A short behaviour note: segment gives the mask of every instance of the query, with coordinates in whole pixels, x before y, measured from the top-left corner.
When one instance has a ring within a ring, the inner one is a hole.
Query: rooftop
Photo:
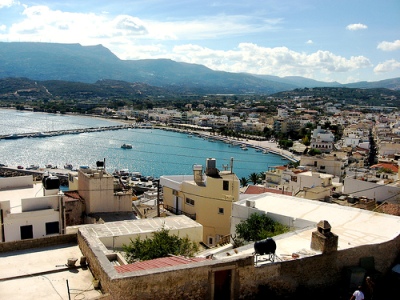
[[[338,244],[338,250],[346,249],[368,244],[373,244],[382,243],[396,238],[400,233],[400,217],[361,209],[334,204],[277,194],[266,193],[264,194],[251,196],[244,200],[239,201],[233,204],[242,207],[246,207],[247,200],[253,200],[255,209],[265,212],[273,218],[280,220],[282,224],[286,225],[297,230],[273,238],[277,244],[276,253],[278,259],[285,260],[291,257],[293,253],[297,253],[301,255],[310,255],[319,254],[321,253],[310,248],[312,232],[317,230],[317,224],[322,220],[328,221],[332,227],[331,231],[339,237]],[[229,252],[229,256],[237,254],[250,254],[254,252],[253,244]],[[227,253],[224,252],[219,258],[226,257]]]
[[[60,299],[68,299],[68,288],[72,299],[94,299],[102,294],[93,288],[93,277],[90,270],[84,267],[80,267],[79,260],[83,256],[77,244],[66,244],[51,247],[37,248],[10,252],[0,253],[0,281],[1,299],[8,299],[18,300],[33,299],[49,300]],[[75,267],[68,267],[67,263],[69,258],[73,258],[78,259],[78,261]]]

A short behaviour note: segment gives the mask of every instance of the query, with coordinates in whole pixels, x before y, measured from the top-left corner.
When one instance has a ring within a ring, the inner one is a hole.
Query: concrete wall
[[[400,236],[391,241],[385,243],[358,247],[320,255],[286,261],[277,261],[259,266],[254,266],[252,256],[230,257],[223,260],[209,260],[195,264],[118,274],[105,255],[95,247],[90,247],[90,241],[78,233],[78,242],[82,252],[86,257],[95,278],[99,279],[104,292],[109,294],[108,299],[154,299],[156,294],[158,300],[167,299],[213,299],[213,275],[215,271],[223,269],[231,269],[233,281],[231,287],[233,295],[232,299],[255,299],[292,296],[316,294],[324,295],[332,291],[350,292],[353,287],[350,286],[350,281],[346,281],[346,268],[350,267],[359,266],[360,258],[373,256],[375,261],[375,269],[383,273],[387,273],[400,253]]]
[[[33,184],[33,179],[32,175],[28,175],[26,176],[8,177],[0,179],[0,189],[20,188],[23,187],[31,187]]]
[[[48,247],[50,246],[70,243],[77,244],[77,234],[67,234],[65,235],[60,235],[41,238],[6,242],[0,243],[0,253],[9,252],[27,249],[43,247]]]
[[[122,249],[123,245],[130,245],[131,239],[134,240],[138,237],[141,239],[152,238],[154,232],[142,232],[142,233],[126,235],[107,237],[99,237],[104,246],[110,249]],[[181,238],[189,237],[192,242],[198,243],[202,241],[203,233],[203,229],[200,225],[196,227],[191,227],[175,229],[168,229],[170,234],[179,236]]]
[[[344,181],[344,188],[343,193],[347,194],[351,194],[354,196],[359,197],[364,196],[370,199],[374,199],[378,202],[381,201],[385,201],[391,203],[398,203],[400,198],[399,193],[400,195],[400,190],[397,186],[392,186],[377,184],[373,182],[363,181],[348,177]]]
[[[4,236],[6,242],[19,240],[21,239],[20,228],[22,226],[28,225],[32,225],[33,233],[33,238],[40,238],[46,236],[46,223],[51,222],[60,222],[60,217],[59,212],[52,209],[45,209],[47,210],[42,210],[12,214],[6,214],[4,217]]]

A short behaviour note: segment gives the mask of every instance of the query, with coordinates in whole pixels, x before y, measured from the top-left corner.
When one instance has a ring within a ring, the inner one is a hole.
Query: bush
[[[243,221],[236,225],[236,230],[237,238],[242,239],[246,241],[256,241],[261,240],[287,232],[289,229],[288,227],[274,221],[266,215],[264,214],[253,213],[247,220]]]
[[[180,255],[188,257],[192,257],[199,249],[198,245],[187,237],[181,239],[177,234],[170,235],[168,230],[163,226],[160,230],[153,233],[153,237],[142,240],[138,237],[134,240],[131,239],[130,245],[123,245],[123,249],[128,263],[131,263],[137,261],[149,260],[162,257],[166,257],[170,255]]]

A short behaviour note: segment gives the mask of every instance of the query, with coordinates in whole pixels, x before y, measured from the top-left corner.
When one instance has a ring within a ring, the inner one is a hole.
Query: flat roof
[[[102,224],[97,224],[79,225],[79,229],[87,231],[91,236],[99,238],[118,236],[139,234],[148,233],[152,233],[160,229],[164,225],[167,230],[177,230],[187,228],[201,227],[202,225],[191,219],[183,215],[178,215],[176,216],[172,216],[156,218],[150,218],[133,220],[129,220],[113,222],[109,222]]]
[[[17,300],[34,299],[50,300],[59,299],[69,299],[67,280],[71,299],[96,299],[103,294],[99,291],[94,289],[93,284],[94,279],[89,268],[85,267],[80,267],[80,258],[83,256],[77,244],[65,244],[55,246],[0,253],[0,284],[1,298]],[[75,267],[70,268],[67,265],[69,258],[78,259]]]
[[[292,218],[293,222],[304,220],[311,225],[296,231],[273,237],[277,246],[276,255],[283,260],[289,257],[294,253],[306,256],[322,253],[311,249],[311,242],[312,232],[317,230],[317,223],[323,220],[328,221],[331,226],[331,232],[338,236],[338,250],[342,250],[368,244],[377,244],[392,240],[400,234],[400,217],[351,207],[283,195],[279,194],[266,193],[259,195],[255,195],[232,204],[235,205],[246,206],[246,200],[254,200],[255,209],[269,213],[288,217]],[[240,254],[250,254],[254,252],[254,244],[238,249]],[[225,252],[220,258],[226,256]],[[236,252],[229,253],[233,255]]]
[[[21,199],[40,197],[44,196],[43,195],[43,185],[40,181],[40,183],[34,183],[33,185],[24,187],[19,187],[2,190],[0,188],[0,202],[6,201],[10,201],[11,213],[13,214],[22,212],[21,203]]]

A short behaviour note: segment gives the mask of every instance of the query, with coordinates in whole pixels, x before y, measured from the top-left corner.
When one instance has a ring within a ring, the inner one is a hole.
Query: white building
[[[2,242],[14,241],[35,238],[39,238],[51,235],[57,235],[62,233],[64,228],[62,206],[63,194],[59,189],[60,183],[58,177],[48,177],[43,180],[43,183],[34,183],[31,175],[29,176],[22,176],[16,177],[0,178],[0,210],[1,224],[0,237]]]
[[[334,138],[334,136],[332,132],[328,130],[322,129],[321,130],[321,126],[318,126],[316,130],[315,128],[312,133],[311,140],[311,148],[314,148],[319,150],[322,152],[331,152],[333,148]]]

